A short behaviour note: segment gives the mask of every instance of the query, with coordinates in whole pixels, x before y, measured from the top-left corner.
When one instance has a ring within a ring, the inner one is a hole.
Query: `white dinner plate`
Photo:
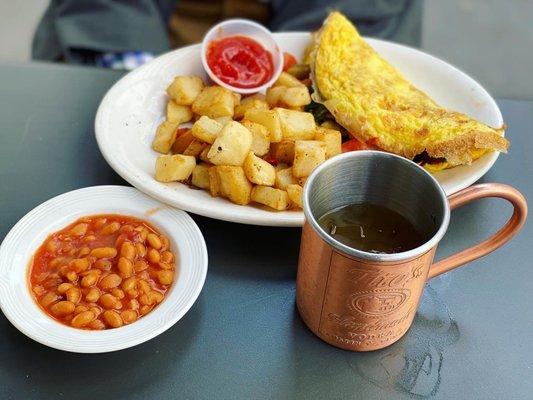
[[[212,198],[208,192],[194,189],[180,183],[161,183],[154,180],[155,161],[158,154],[150,148],[157,126],[163,120],[167,98],[165,90],[176,75],[194,74],[206,77],[201,61],[199,44],[168,52],[126,75],[109,90],[102,101],[98,110],[95,123],[96,138],[102,154],[113,169],[133,186],[167,204],[198,214],[222,220],[249,224],[279,226],[302,226],[304,219],[303,212],[295,211],[276,212],[255,206],[239,206],[221,198]],[[458,69],[437,58],[412,48],[376,39],[367,39],[368,43],[382,56],[401,71],[408,79],[443,106],[462,112],[493,127],[501,127],[503,123],[501,114],[495,101],[480,84]],[[438,172],[434,175],[449,195],[469,186],[485,174],[495,162],[499,153],[492,152],[470,164]],[[284,50],[291,52],[300,59],[310,39],[310,33],[275,33],[276,40]]]
[[[100,353],[124,349],[144,342],[162,333],[176,323],[191,307],[201,292],[207,272],[207,250],[202,234],[192,218],[184,212],[156,201],[133,188],[118,186],[95,186],[65,193],[49,200],[29,212],[11,229],[0,247],[0,307],[5,315],[14,326],[27,336],[45,345],[62,350],[81,353]],[[170,239],[170,248],[177,254],[176,277],[163,302],[146,315],[132,324],[118,328],[100,331],[81,330],[64,325],[45,314],[33,299],[28,283],[28,269],[33,255],[48,235],[61,229],[81,217],[96,214],[120,214],[133,216],[148,221]]]

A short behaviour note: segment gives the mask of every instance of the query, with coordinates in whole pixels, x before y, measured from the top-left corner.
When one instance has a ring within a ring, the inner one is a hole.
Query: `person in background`
[[[339,10],[352,20],[363,35],[381,38],[417,47],[420,45],[422,0],[269,0],[55,0],[51,1],[33,37],[32,58],[37,60],[60,61],[74,64],[93,65],[108,68],[131,70],[150,60],[155,56],[177,47],[199,42],[211,25],[228,18],[247,18],[260,22],[274,31],[312,31],[318,29],[331,9]]]

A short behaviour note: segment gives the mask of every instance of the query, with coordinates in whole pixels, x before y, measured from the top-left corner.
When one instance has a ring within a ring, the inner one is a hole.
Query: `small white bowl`
[[[144,342],[162,333],[176,323],[191,307],[201,292],[207,272],[207,250],[202,234],[193,220],[184,212],[162,204],[133,188],[118,186],[96,186],[69,192],[48,200],[25,215],[11,230],[5,238],[0,248],[0,307],[7,318],[16,328],[29,337],[45,345],[62,350],[81,353],[100,353],[124,349]],[[84,216],[108,213],[128,215],[148,221],[169,238],[171,247],[177,255],[176,277],[163,302],[148,314],[132,324],[118,328],[100,331],[81,330],[64,325],[48,316],[35,302],[28,285],[28,267],[35,252],[48,235]]]
[[[250,94],[259,92],[264,90],[273,84],[282,72],[284,60],[283,53],[277,43],[272,33],[263,26],[255,22],[245,19],[230,19],[213,26],[203,38],[201,52],[201,59],[204,69],[212,80],[218,85],[241,94]],[[255,40],[263,46],[266,50],[270,51],[273,57],[273,63],[274,65],[272,78],[267,82],[262,85],[255,88],[240,88],[234,87],[220,80],[213,72],[208,65],[206,56],[209,44],[212,40],[219,40],[226,37],[239,35],[246,36]]]

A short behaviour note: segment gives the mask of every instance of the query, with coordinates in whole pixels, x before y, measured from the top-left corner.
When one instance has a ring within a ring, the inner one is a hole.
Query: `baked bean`
[[[117,251],[115,248],[111,247],[100,247],[92,249],[90,255],[95,257],[98,258],[113,258],[117,255]]]
[[[166,270],[172,270],[173,266],[167,263],[163,262],[159,262],[158,265],[161,269]]]
[[[156,250],[152,248],[150,249],[149,249],[147,254],[150,262],[156,264],[160,261],[160,253]]]
[[[122,311],[120,315],[124,324],[129,324],[136,321],[137,319],[137,312],[132,310],[124,310],[126,311]]]
[[[142,280],[142,279],[138,281],[138,287],[140,291],[144,293],[148,293],[151,291],[151,287],[149,283],[145,280]]]
[[[82,236],[86,234],[88,228],[88,224],[86,223],[80,223],[71,228],[70,233],[77,236]]]
[[[42,286],[46,289],[52,289],[57,287],[62,281],[62,279],[58,277],[56,278],[52,278],[49,278],[42,282]]]
[[[105,329],[105,325],[101,320],[97,319],[95,319],[88,324],[87,327],[93,330],[101,330]]]
[[[99,283],[100,288],[105,290],[113,288],[119,286],[122,280],[122,279],[119,275],[115,274],[109,274],[101,279]]]
[[[57,292],[61,294],[62,294],[66,293],[69,289],[73,287],[73,284],[69,283],[61,283],[57,288]]]
[[[158,236],[157,235],[153,233],[149,233],[147,236],[146,240],[151,247],[157,250],[159,250],[160,249],[162,245],[160,240]]]
[[[102,315],[105,322],[109,327],[116,328],[122,326],[123,324],[122,318],[120,316],[116,311],[108,310],[102,314]]]
[[[150,292],[149,297],[152,302],[152,304],[155,303],[160,303],[163,301],[164,297],[164,295],[163,294],[159,292],[154,290],[155,291]]]
[[[69,301],[60,301],[50,306],[50,310],[53,315],[57,317],[62,317],[69,314],[73,313],[75,308],[75,305]]]
[[[151,305],[155,303],[154,299],[152,299],[149,295],[149,293],[145,293],[141,295],[140,294],[138,301],[139,299],[140,304],[147,305]]]
[[[123,225],[120,230],[123,233],[130,233],[134,231],[134,227],[132,225],[126,224],[127,225]]]
[[[113,222],[109,224],[104,226],[100,231],[99,233],[102,235],[110,235],[116,232],[120,229],[120,224],[117,222]]]
[[[134,267],[135,272],[140,272],[145,270],[148,268],[148,264],[143,260],[139,260],[135,262]]]
[[[118,300],[116,297],[109,293],[104,293],[106,294],[101,295],[99,299],[99,302],[104,308],[109,309],[115,308],[117,304]]]
[[[59,299],[59,297],[57,293],[53,291],[51,291],[47,293],[40,299],[40,305],[41,303],[42,307],[46,308],[53,303]]]
[[[143,305],[139,307],[139,312],[141,315],[145,315],[151,311],[152,307],[148,305]]]
[[[83,305],[79,305],[75,307],[74,313],[77,314],[88,311],[90,309],[87,306]]]
[[[119,261],[118,262],[117,267],[121,277],[124,278],[130,278],[133,272],[133,265],[129,258],[124,257],[120,257]]]
[[[100,296],[100,292],[98,288],[94,287],[90,289],[85,296],[86,301],[93,303],[97,302]]]
[[[135,246],[136,252],[139,256],[140,257],[145,257],[146,255],[146,247],[141,243],[136,243]]]
[[[138,310],[139,308],[139,302],[135,299],[131,299],[127,304],[130,309],[134,310]]]
[[[74,272],[79,273],[86,270],[89,266],[89,260],[86,258],[77,258],[79,259],[75,259],[70,262],[70,267]]]
[[[120,256],[130,260],[131,261],[135,260],[136,254],[136,250],[134,245],[130,242],[125,241],[122,245],[121,247]]]
[[[131,290],[127,291],[127,293],[128,297],[133,298],[134,298],[138,297],[139,293],[139,291],[134,289],[135,290]]]
[[[114,296],[119,299],[123,299],[125,296],[125,295],[124,291],[118,288],[115,288],[111,289],[110,293]]]
[[[162,245],[161,250],[164,251],[168,250],[170,245],[170,243],[167,237],[163,235],[160,235],[159,239],[160,239]]]
[[[96,236],[94,235],[88,235],[83,238],[83,242],[91,242],[96,240]]]
[[[82,247],[78,252],[77,256],[80,257],[78,258],[84,257],[90,254],[90,250],[91,251],[89,247]]]
[[[98,276],[95,274],[88,274],[82,278],[80,283],[82,287],[90,287],[94,285],[97,281],[98,280]]]
[[[165,285],[169,285],[172,283],[173,279],[173,271],[167,270],[159,270],[161,271],[157,271],[157,278],[160,284]]]
[[[50,267],[52,268],[56,268],[65,263],[66,259],[65,257],[56,257],[49,262]]]
[[[72,302],[72,303],[76,304],[80,301],[81,295],[81,290],[78,288],[74,286],[67,290],[65,294],[68,301]]]
[[[112,265],[111,261],[103,259],[99,259],[94,262],[93,267],[97,268],[101,270],[107,271],[111,270],[112,266]]]
[[[89,310],[96,316],[94,317],[98,317],[102,311],[99,307],[95,306],[91,306]]]
[[[33,291],[37,296],[42,296],[46,291],[43,286],[39,285],[35,285],[37,286],[34,286]]]
[[[96,219],[93,225],[94,228],[97,229],[97,230],[102,228],[107,222],[107,218],[99,218],[97,219]]]
[[[127,292],[128,291],[133,290],[135,289],[137,285],[136,279],[135,277],[131,277],[124,280],[123,281],[121,286],[123,290]]]
[[[165,263],[172,263],[174,260],[174,255],[169,251],[165,251],[161,253],[161,261]]]
[[[68,271],[65,275],[66,278],[71,282],[72,282],[76,281],[78,277],[76,273],[73,271]]]
[[[85,311],[78,314],[72,319],[71,324],[74,327],[80,328],[85,326],[91,322],[95,317],[95,315],[90,311]]]
[[[58,243],[52,240],[46,244],[46,250],[50,252],[54,252],[57,251],[58,247]]]

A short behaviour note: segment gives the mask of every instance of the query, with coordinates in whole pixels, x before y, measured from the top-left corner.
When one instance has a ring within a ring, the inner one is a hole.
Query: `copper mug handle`
[[[478,199],[490,197],[502,198],[510,202],[513,207],[513,214],[504,226],[492,236],[481,242],[435,263],[430,268],[428,276],[428,280],[488,254],[505,244],[520,230],[526,219],[527,213],[527,203],[524,197],[519,191],[512,187],[504,184],[494,183],[483,184],[475,185],[458,192],[452,195],[448,198],[451,210],[459,207]]]

